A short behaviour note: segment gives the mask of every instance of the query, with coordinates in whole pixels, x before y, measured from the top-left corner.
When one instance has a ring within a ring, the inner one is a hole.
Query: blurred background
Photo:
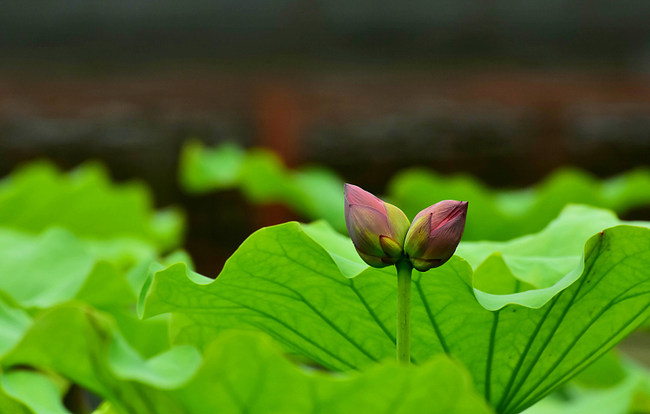
[[[189,224],[186,244],[203,273],[215,274],[232,251],[255,228],[296,218],[290,210],[278,205],[250,206],[237,191],[189,197],[177,183],[180,148],[190,137],[210,145],[232,140],[246,147],[261,146],[276,151],[289,167],[314,163],[335,169],[343,178],[381,194],[389,178],[404,167],[421,165],[442,173],[467,172],[492,187],[519,187],[531,185],[561,166],[578,166],[602,178],[647,164],[650,157],[650,3],[646,0],[599,1],[517,1],[513,0],[392,2],[386,1],[206,0],[104,1],[4,2],[0,21],[0,174],[5,175],[18,165],[43,156],[68,169],[88,159],[101,159],[116,180],[139,178],[152,186],[158,205],[178,204],[187,212]]]

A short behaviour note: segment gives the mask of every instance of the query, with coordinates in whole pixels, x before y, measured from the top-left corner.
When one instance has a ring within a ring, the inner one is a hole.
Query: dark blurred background
[[[334,168],[347,179],[381,194],[389,177],[404,166],[423,165],[444,173],[468,172],[494,187],[528,186],[560,166],[573,165],[605,177],[650,161],[650,4],[647,0],[537,1],[508,0],[391,2],[387,1],[204,0],[108,1],[69,0],[62,1],[3,2],[0,22],[0,174],[34,158],[48,157],[67,169],[89,158],[104,160],[117,180],[140,177],[153,187],[159,204],[180,203],[190,214],[188,246],[204,267],[200,257],[224,259],[254,227],[292,218],[290,213],[276,206],[250,207],[236,192],[193,198],[182,193],[176,181],[179,149],[187,138],[197,138],[210,145],[230,139],[248,146],[264,146],[277,151],[290,166],[313,162]]]

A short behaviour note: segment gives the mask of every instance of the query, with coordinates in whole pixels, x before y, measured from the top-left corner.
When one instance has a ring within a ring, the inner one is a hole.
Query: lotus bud
[[[423,210],[417,214],[406,236],[404,247],[405,253],[409,258],[414,268],[422,272],[441,265],[450,259],[454,253],[461,239],[465,225],[468,203],[451,200],[443,200]]]
[[[399,208],[385,202],[368,192],[355,185],[345,184],[345,216],[348,233],[360,257],[370,266],[379,268],[394,264],[403,256],[403,250],[404,240],[410,223],[406,216]]]

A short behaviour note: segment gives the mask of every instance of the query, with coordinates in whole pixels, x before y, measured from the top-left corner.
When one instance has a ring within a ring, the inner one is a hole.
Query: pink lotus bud
[[[403,256],[404,239],[410,224],[404,213],[398,208],[381,200],[375,196],[355,185],[345,184],[345,216],[348,232],[359,255],[368,265],[379,268],[394,264]]]
[[[443,200],[423,210],[417,214],[406,236],[404,247],[404,251],[409,258],[414,268],[422,272],[441,265],[451,258],[454,253],[463,233],[465,225],[468,203],[452,200]]]

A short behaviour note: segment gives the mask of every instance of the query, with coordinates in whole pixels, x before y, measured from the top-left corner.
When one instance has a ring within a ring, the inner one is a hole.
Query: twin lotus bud
[[[407,258],[417,270],[423,272],[443,264],[452,257],[461,238],[465,224],[468,202],[444,200],[429,207],[418,213],[411,225],[403,212],[398,208],[381,200],[357,186],[345,184],[345,218],[348,232],[360,257],[369,265],[375,267],[383,267],[394,264],[403,258]]]

